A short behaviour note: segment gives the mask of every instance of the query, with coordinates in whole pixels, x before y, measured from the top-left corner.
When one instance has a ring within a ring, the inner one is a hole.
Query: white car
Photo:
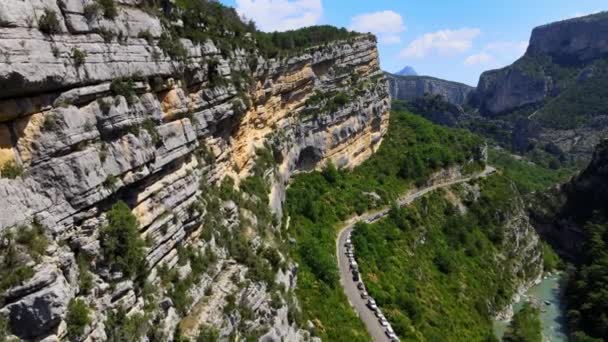
[[[368,304],[368,306],[371,310],[375,312],[376,310],[377,312],[378,308],[376,304]]]

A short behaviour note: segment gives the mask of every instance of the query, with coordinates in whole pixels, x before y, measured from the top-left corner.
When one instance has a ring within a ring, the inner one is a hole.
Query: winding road
[[[368,212],[352,218],[345,222],[343,227],[340,231],[336,243],[336,249],[340,274],[340,281],[346,295],[351,305],[365,324],[369,334],[374,341],[391,341],[385,334],[385,330],[380,324],[378,319],[372,311],[366,306],[367,300],[361,299],[361,292],[357,288],[357,283],[353,279],[348,258],[346,255],[346,249],[345,244],[356,223],[362,221],[368,223],[373,223],[388,215],[391,207],[387,207],[374,211]],[[485,177],[495,172],[495,167],[487,166],[483,171],[473,176],[460,178],[411,191],[399,198],[397,202],[400,207],[411,203],[424,195],[437,189],[442,188],[480,178]]]

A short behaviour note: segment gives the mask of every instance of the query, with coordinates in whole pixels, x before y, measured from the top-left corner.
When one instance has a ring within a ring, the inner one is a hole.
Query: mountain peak
[[[399,71],[395,73],[395,75],[404,76],[416,76],[418,75],[414,68],[410,66],[405,66],[404,68]]]

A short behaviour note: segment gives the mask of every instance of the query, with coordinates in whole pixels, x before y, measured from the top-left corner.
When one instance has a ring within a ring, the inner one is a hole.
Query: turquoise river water
[[[520,301],[514,304],[514,312],[519,311],[525,302],[531,300],[538,303],[541,310],[540,317],[542,325],[543,341],[558,342],[567,341],[566,322],[560,297],[560,281],[562,278],[562,272],[548,276],[539,284],[533,287],[522,297]],[[494,321],[494,328],[495,333],[500,340],[503,336],[508,324],[502,321]]]

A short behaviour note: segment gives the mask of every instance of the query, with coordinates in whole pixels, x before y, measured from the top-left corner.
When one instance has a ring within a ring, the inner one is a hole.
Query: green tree
[[[89,314],[90,310],[86,304],[82,299],[72,299],[68,305],[68,311],[66,320],[67,326],[67,333],[68,339],[73,340],[71,341],[79,340],[84,334],[86,326],[91,323],[91,319]]]
[[[541,323],[539,316],[539,309],[534,307],[530,303],[526,303],[523,308],[514,315],[513,319],[503,337],[503,341],[510,342],[540,342],[542,338]]]
[[[101,230],[101,245],[104,258],[111,270],[117,271],[121,271],[126,278],[134,275],[145,267],[145,252],[144,248],[145,244],[139,235],[137,218],[131,212],[130,208],[124,202],[118,201],[107,214],[108,224]]]

